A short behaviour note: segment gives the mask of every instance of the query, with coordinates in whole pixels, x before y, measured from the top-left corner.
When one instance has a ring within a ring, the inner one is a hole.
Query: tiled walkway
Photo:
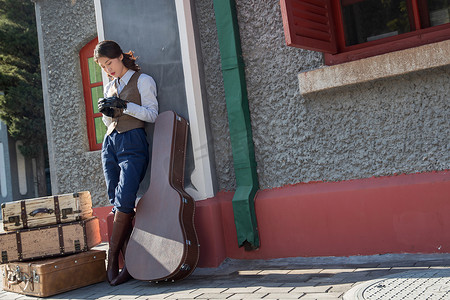
[[[387,278],[405,278],[405,272],[418,271],[426,273],[434,269],[446,270],[447,274],[450,267],[450,254],[422,255],[404,254],[398,255],[359,256],[347,257],[291,258],[268,260],[226,260],[219,268],[197,268],[191,276],[182,281],[173,283],[155,283],[133,280],[119,286],[111,287],[108,283],[104,282],[54,296],[46,299],[208,299],[345,299],[363,299],[358,297],[358,287],[372,280]],[[0,299],[36,299],[36,298],[8,292],[0,291]]]

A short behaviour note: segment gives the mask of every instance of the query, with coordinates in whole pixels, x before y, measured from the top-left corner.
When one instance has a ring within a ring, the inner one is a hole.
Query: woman
[[[144,128],[146,122],[155,122],[158,112],[156,85],[153,79],[148,75],[141,73],[132,52],[124,53],[116,42],[107,40],[99,43],[94,50],[94,59],[112,80],[106,86],[104,92],[104,98],[99,100],[98,105],[99,110],[103,115],[103,121],[108,128],[102,147],[102,161],[108,196],[113,207],[114,219],[108,254],[107,271],[108,282],[112,285],[118,285],[132,278],[127,271],[125,264],[120,274],[118,259],[120,251],[124,254],[132,229],[136,196],[140,183],[144,177],[149,160],[148,145]]]

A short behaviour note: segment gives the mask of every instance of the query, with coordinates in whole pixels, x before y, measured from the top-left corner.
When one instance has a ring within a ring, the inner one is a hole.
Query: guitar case
[[[172,111],[167,111],[160,114],[156,119],[153,140],[153,148],[150,186],[138,203],[136,209],[135,224],[126,250],[125,259],[128,271],[135,279],[149,281],[174,281],[183,279],[193,272],[198,262],[199,256],[199,247],[197,235],[194,226],[194,218],[195,204],[193,198],[184,191],[184,179],[185,157],[188,128],[187,121]]]

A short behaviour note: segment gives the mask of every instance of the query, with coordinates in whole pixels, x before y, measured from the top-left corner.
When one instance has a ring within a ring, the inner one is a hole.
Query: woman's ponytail
[[[126,68],[136,71],[140,71],[141,68],[137,65],[136,60],[137,59],[132,51],[130,51],[126,53],[122,53],[123,55],[123,59],[122,61]]]

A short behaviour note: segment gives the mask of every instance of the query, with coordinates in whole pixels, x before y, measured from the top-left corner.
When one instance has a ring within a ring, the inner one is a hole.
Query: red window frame
[[[450,39],[450,23],[431,27],[423,28],[419,15],[419,8],[424,2],[420,0],[409,0],[414,14],[413,22],[415,30],[410,32],[365,43],[351,46],[346,46],[345,41],[340,2],[339,0],[280,0],[286,43],[286,45],[315,51],[324,52],[325,62],[326,65],[333,65],[386,53]]]
[[[102,143],[97,143],[97,134],[95,124],[95,119],[103,116],[100,112],[95,113],[94,111],[92,95],[91,90],[96,87],[103,86],[103,82],[102,81],[91,83],[90,77],[89,64],[89,58],[92,58],[95,47],[98,43],[98,38],[96,37],[91,41],[84,46],[80,51],[80,62],[82,78],[83,90],[86,112],[87,128],[89,144],[90,151],[100,150],[102,147]]]

